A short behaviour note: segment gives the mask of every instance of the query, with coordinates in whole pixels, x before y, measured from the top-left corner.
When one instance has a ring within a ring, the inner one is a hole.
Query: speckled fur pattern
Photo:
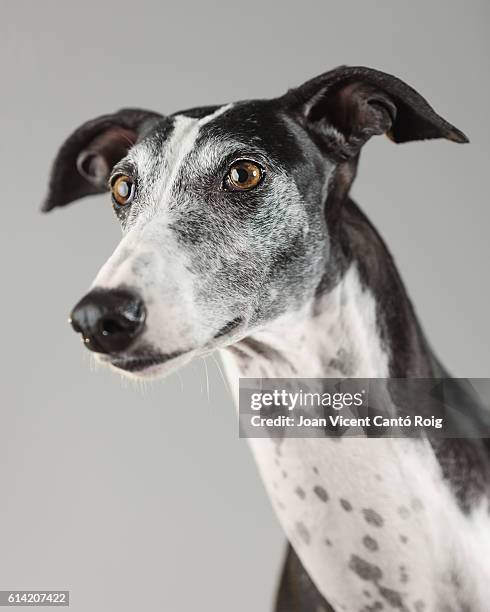
[[[447,375],[425,339],[392,258],[381,237],[349,196],[362,146],[374,135],[387,133],[394,142],[440,138],[467,143],[465,135],[436,114],[424,98],[397,78],[365,67],[340,67],[312,80],[278,98],[191,109],[167,116],[136,109],[127,109],[86,122],[67,139],[56,158],[44,210],[65,205],[84,196],[106,191],[109,177],[125,173],[135,181],[135,197],[130,206],[115,210],[124,233],[120,244],[96,277],[93,289],[129,288],[141,296],[147,313],[143,334],[123,353],[98,356],[101,361],[119,369],[137,357],[167,354],[165,362],[158,361],[131,375],[146,376],[164,375],[194,358],[219,350],[235,392],[239,377],[441,377]],[[276,607],[276,612],[371,612],[387,610],[406,612],[483,612],[489,609],[490,485],[489,444],[484,440],[449,440],[439,445],[424,439],[254,439],[249,441],[264,484],[290,544]],[[250,192],[229,192],[223,186],[230,164],[239,159],[252,160],[264,169],[262,182]],[[80,165],[92,157],[96,165]]]

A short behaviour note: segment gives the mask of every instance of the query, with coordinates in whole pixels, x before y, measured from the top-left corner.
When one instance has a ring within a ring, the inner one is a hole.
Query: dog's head
[[[435,113],[420,95],[395,77],[370,69],[342,67],[314,79],[276,99],[247,101],[216,107],[197,108],[167,116],[131,108],[97,118],[81,126],[64,142],[55,161],[44,211],[90,195],[110,190],[113,208],[124,232],[121,242],[96,277],[92,289],[73,309],[72,323],[90,349],[96,352],[101,360],[122,370],[143,375],[164,373],[196,356],[233,343],[287,312],[298,309],[313,298],[320,285],[324,291],[336,280],[335,251],[339,209],[353,178],[360,149],[372,135],[387,134],[395,143],[436,137],[466,143],[466,136]]]

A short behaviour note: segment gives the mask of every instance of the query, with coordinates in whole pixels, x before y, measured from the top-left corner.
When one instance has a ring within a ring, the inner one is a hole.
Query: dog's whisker
[[[208,403],[210,403],[210,397],[209,378],[207,365],[206,358],[204,357],[202,357],[203,365],[204,363],[206,382],[206,386]]]
[[[184,391],[184,385],[182,376],[180,370],[177,370],[176,373],[180,381],[181,389],[182,394]]]
[[[233,399],[233,395],[229,382],[223,373],[219,361],[219,357],[216,357],[214,351],[211,355],[211,356],[219,372],[222,381],[231,398]]]

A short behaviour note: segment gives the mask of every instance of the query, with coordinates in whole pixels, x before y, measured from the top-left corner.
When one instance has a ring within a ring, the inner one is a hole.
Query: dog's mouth
[[[111,357],[107,359],[107,362],[115,368],[128,372],[139,372],[171,361],[185,354],[187,351],[178,351],[166,354],[158,353],[150,355],[121,357]]]
[[[150,344],[146,344],[138,348],[133,354],[121,355],[98,355],[98,359],[102,362],[124,372],[136,374],[149,374],[153,373],[157,374],[162,372],[157,367],[165,364],[171,368],[177,365],[185,363],[196,351],[194,350],[181,350],[168,353],[162,353]],[[237,317],[221,328],[213,337],[211,342],[202,347],[203,355],[216,348],[215,340],[226,340],[245,320],[241,317]]]

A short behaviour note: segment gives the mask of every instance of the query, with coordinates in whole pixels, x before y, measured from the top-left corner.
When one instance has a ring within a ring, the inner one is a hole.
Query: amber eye
[[[231,190],[249,190],[257,186],[263,178],[263,172],[259,165],[254,162],[246,160],[241,160],[232,164],[225,178],[225,187]]]
[[[125,175],[121,175],[116,178],[112,184],[111,188],[113,201],[120,206],[125,206],[129,204],[133,199],[135,190],[133,181],[129,177]]]

